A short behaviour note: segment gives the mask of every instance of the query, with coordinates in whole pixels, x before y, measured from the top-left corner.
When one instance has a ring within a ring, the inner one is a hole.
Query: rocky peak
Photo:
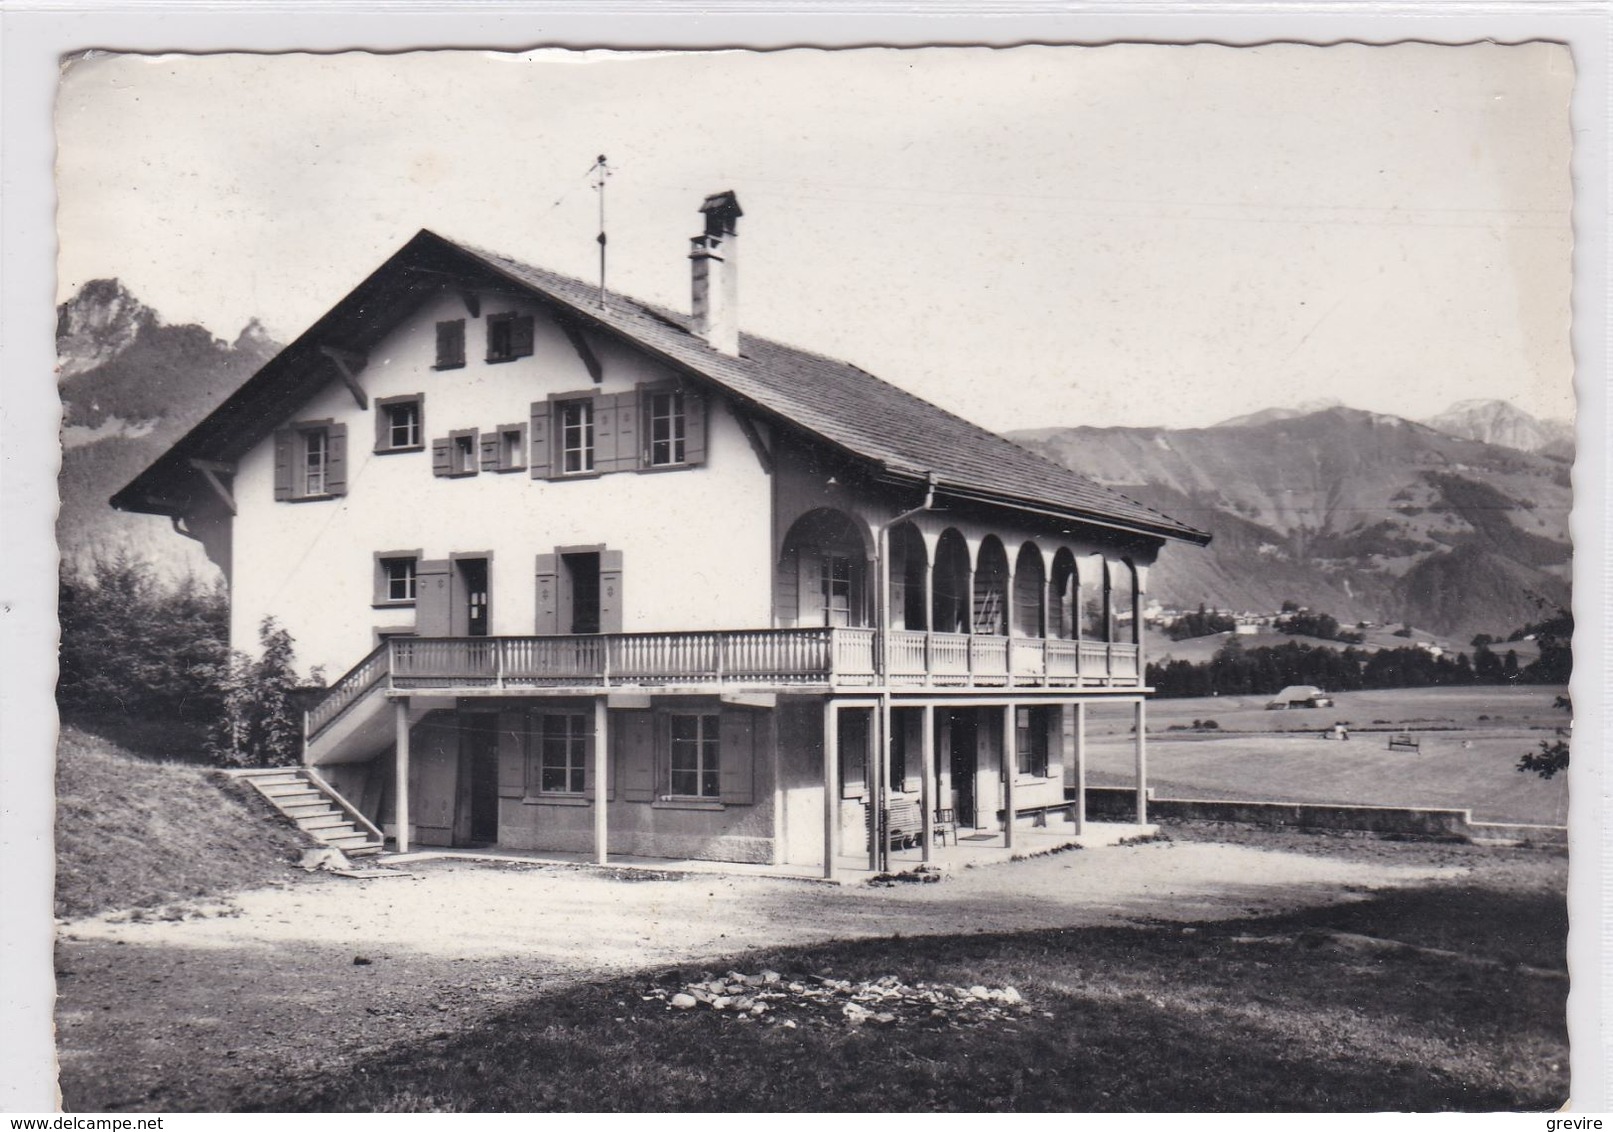
[[[102,365],[131,346],[143,329],[157,325],[156,312],[139,302],[116,278],[88,281],[75,295],[58,306],[57,344],[59,380],[66,380]]]

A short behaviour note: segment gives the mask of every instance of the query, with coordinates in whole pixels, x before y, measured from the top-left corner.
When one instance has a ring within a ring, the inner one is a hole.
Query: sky
[[[1503,398],[1540,417],[1572,416],[1569,57],[1562,46],[1284,45],[1248,48],[1201,45],[636,54],[444,51],[381,55],[92,56],[66,67],[58,96],[59,298],[94,278],[116,276],[168,322],[198,322],[227,339],[255,316],[283,341],[302,331],[421,227],[590,279],[597,273],[598,199],[587,178],[597,154],[608,156],[609,287],[687,310],[689,244],[705,194],[731,188],[741,199],[740,317],[744,329],[843,358],[996,430],[1081,424],[1198,427],[1259,409],[1328,400],[1419,419],[1466,398]]]

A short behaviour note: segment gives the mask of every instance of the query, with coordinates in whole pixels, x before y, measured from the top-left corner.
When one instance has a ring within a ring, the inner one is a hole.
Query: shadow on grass
[[[257,1086],[239,1105],[248,1110],[371,1111],[1311,1111],[1552,1109],[1567,1096],[1566,979],[1521,972],[1496,961],[1511,951],[1531,965],[1560,967],[1561,935],[1549,941],[1556,894],[1471,893],[1490,915],[1465,914],[1461,886],[1435,887],[1274,918],[1204,924],[893,938],[747,953],[713,966],[679,968],[580,985],[536,997],[458,1034],[423,1035],[335,1072]],[[1013,985],[1024,995],[1026,1011],[973,1026],[917,1010],[885,1025],[850,1026],[838,1013],[781,1006],[763,1022],[708,1010],[675,1011],[645,994],[734,969],[756,972],[766,966],[807,982],[821,975],[860,982],[892,974],[906,983]],[[1465,929],[1459,956],[1355,953],[1305,945],[1306,934],[1331,929],[1440,948]]]

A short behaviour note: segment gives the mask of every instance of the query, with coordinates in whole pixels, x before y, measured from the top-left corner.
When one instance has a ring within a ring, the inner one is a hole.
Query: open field
[[[1476,820],[1561,825],[1567,821],[1568,784],[1564,775],[1550,781],[1516,771],[1518,758],[1567,722],[1567,714],[1551,706],[1564,689],[1555,687],[1488,687],[1339,692],[1335,708],[1264,711],[1265,697],[1214,697],[1155,700],[1148,705],[1149,779],[1158,797],[1308,802],[1471,809]],[[1134,782],[1129,714],[1122,709],[1092,710],[1089,720],[1089,784],[1127,786]],[[1387,750],[1388,735],[1402,730],[1416,735],[1422,746],[1417,752]],[[1352,737],[1348,742],[1321,739],[1318,734],[1336,722],[1348,722]],[[1171,731],[1211,718],[1219,725],[1212,731]]]
[[[926,1111],[1553,1109],[1566,1097],[1565,857],[1556,853],[1237,831],[1234,845],[1185,829],[1172,841],[1065,854],[961,873],[940,884],[848,889],[762,878],[647,876],[464,864],[416,865],[413,878],[367,882],[312,877],[288,890],[240,893],[221,914],[197,919],[79,920],[64,927],[58,949],[62,1086],[69,1111],[301,1110]],[[768,969],[811,989],[829,979],[1015,989],[1023,1003],[986,1018],[896,1005],[887,1020],[855,1021],[789,994],[764,1019],[704,1008],[678,1012],[659,997],[697,980]]]

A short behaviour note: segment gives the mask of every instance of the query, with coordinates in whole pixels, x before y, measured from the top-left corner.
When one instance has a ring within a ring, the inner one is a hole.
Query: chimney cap
[[[706,235],[731,235],[736,233],[736,220],[743,215],[743,211],[734,192],[730,189],[707,196],[698,210],[706,216]]]

